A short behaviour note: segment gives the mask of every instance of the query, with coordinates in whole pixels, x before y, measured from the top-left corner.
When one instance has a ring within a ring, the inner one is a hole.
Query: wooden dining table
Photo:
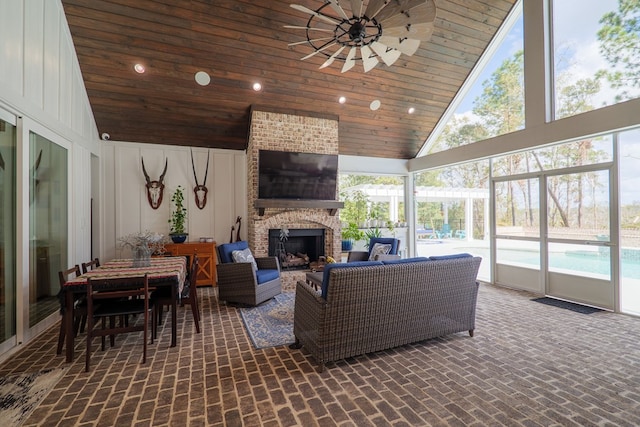
[[[75,297],[86,293],[86,285],[89,278],[111,278],[134,277],[148,275],[149,286],[155,288],[170,287],[172,299],[171,347],[175,347],[177,343],[177,302],[185,281],[187,270],[186,257],[159,257],[150,259],[150,266],[136,266],[133,259],[114,259],[93,270],[74,278],[70,279],[63,285],[65,306],[73,308]],[[71,362],[74,357],[74,346],[73,309],[69,310],[65,309],[63,319],[65,323],[66,345],[66,361]]]

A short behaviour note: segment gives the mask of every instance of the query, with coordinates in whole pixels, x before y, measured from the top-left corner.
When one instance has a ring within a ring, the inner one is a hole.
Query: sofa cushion
[[[276,269],[262,269],[256,271],[256,278],[258,285],[274,280],[278,278],[279,278],[279,271]]]
[[[236,250],[242,250],[248,248],[248,241],[239,241],[233,243],[223,244],[218,246],[219,250],[220,258],[220,263],[230,263],[234,262],[232,256],[232,252]]]
[[[375,243],[372,248],[369,255],[369,261],[374,261],[378,255],[386,255],[390,253],[392,246],[393,245],[389,244]]]
[[[356,262],[344,263],[333,263],[325,265],[323,271],[323,278],[321,292],[321,296],[326,299],[328,289],[328,285],[330,272],[333,269],[349,268],[367,266],[383,265],[383,263],[379,261],[354,261]]]
[[[240,263],[244,263],[243,262],[252,264],[254,270],[257,270],[258,268],[256,261],[249,248],[247,248],[240,250],[234,250],[232,253],[232,257],[235,263]]]
[[[396,264],[403,264],[419,262],[430,261],[430,259],[426,257],[415,257],[411,258],[408,258],[392,260],[382,260],[383,264],[387,265]]]
[[[474,256],[468,253],[459,253],[461,254],[456,254],[437,256],[430,256],[429,259],[434,261],[439,260],[457,259],[462,258],[467,258],[472,257]]]

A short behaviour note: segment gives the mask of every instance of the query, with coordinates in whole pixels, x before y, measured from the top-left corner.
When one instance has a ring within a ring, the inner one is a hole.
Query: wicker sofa
[[[305,282],[297,281],[294,318],[294,333],[296,341],[292,348],[304,346],[319,364],[322,370],[325,363],[462,331],[467,331],[473,336],[478,285],[476,280],[481,258],[468,255],[457,257],[438,257],[382,262],[372,261],[336,265],[324,272],[322,289],[318,290]]]

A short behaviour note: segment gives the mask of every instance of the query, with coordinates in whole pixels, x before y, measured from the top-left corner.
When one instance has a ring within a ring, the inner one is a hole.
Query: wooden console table
[[[199,262],[196,283],[197,286],[217,286],[217,275],[216,266],[217,262],[216,251],[216,242],[207,243],[197,242],[186,242],[177,244],[172,243],[165,245],[165,250],[175,256],[192,256],[197,253]]]

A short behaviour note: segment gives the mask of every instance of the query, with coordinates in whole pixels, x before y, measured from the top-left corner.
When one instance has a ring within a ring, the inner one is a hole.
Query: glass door
[[[613,310],[615,306],[614,284],[612,278],[612,260],[611,219],[610,211],[611,203],[611,179],[609,169],[583,169],[546,176],[545,180],[547,212],[546,218],[547,232],[547,259],[548,265],[546,293],[550,296]]]
[[[493,220],[495,233],[494,246],[494,272],[493,276],[496,283],[511,287],[528,290],[539,293],[543,291],[541,271],[542,267],[540,221],[540,186],[538,176],[522,176],[494,179],[492,188],[493,194]]]
[[[16,192],[16,127],[8,121],[3,120],[0,116],[0,353],[14,345],[16,333]]]

